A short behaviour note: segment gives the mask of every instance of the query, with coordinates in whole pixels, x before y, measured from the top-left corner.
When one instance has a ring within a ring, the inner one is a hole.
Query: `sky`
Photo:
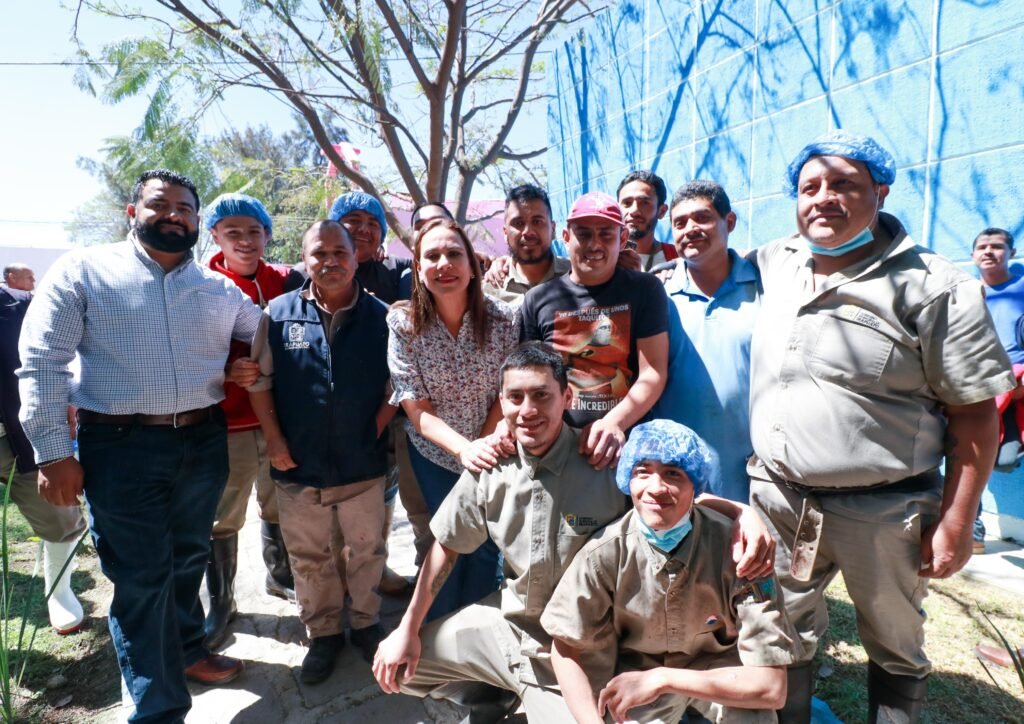
[[[105,138],[127,135],[140,123],[147,100],[141,96],[110,106],[78,89],[73,82],[75,68],[55,64],[74,59],[75,45],[71,37],[74,13],[57,0],[4,0],[0,5],[0,96],[3,106],[0,118],[0,247],[66,245],[65,223],[75,218],[76,209],[99,192],[99,183],[75,164],[80,157],[101,158]],[[290,107],[258,90],[240,89],[232,91],[225,102],[202,117],[201,134],[214,136],[229,128],[265,123],[277,133],[294,128]],[[91,48],[137,34],[139,27],[83,12],[79,19],[79,34]],[[371,163],[386,163],[386,155],[363,144],[363,158]],[[245,120],[256,115],[251,124]]]

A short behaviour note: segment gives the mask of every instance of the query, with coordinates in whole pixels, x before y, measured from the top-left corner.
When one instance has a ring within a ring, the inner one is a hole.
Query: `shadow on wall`
[[[738,245],[755,245],[791,231],[791,215],[779,189],[786,164],[805,142],[826,129],[840,127],[871,134],[893,152],[900,170],[886,207],[900,217],[914,237],[957,261],[969,258],[971,232],[991,224],[1024,233],[1019,203],[1024,187],[1024,6],[1016,0],[724,0],[684,3],[675,0],[624,0],[563,43],[555,55],[550,110],[550,180],[557,218],[578,194],[591,190],[614,190],[620,177],[635,167],[653,168],[673,187],[694,177],[712,177],[724,184],[735,202],[742,222],[734,236]]]

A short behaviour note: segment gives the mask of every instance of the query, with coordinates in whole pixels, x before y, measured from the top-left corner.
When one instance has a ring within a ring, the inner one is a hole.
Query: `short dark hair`
[[[527,183],[519,185],[508,190],[506,196],[505,205],[506,210],[511,203],[521,204],[526,202],[538,200],[543,201],[548,212],[550,218],[554,217],[549,197],[546,191],[537,185]]]
[[[671,216],[671,210],[678,204],[683,201],[695,198],[702,198],[708,200],[723,218],[732,212],[730,200],[722,185],[714,181],[698,179],[686,183],[677,189],[673,195],[669,211]]]
[[[1002,236],[1010,249],[1014,249],[1014,245],[1015,241],[1013,235],[1008,231],[1004,229],[996,227],[988,227],[980,232],[975,238],[972,244],[972,250],[976,247],[978,240],[983,236]]]
[[[616,197],[617,198],[623,187],[628,184],[637,181],[644,183],[650,186],[654,189],[657,199],[657,203],[659,208],[666,203],[667,195],[667,188],[663,179],[649,170],[637,170],[631,172],[624,177],[617,188]]]
[[[519,369],[538,367],[548,367],[561,390],[567,390],[568,384],[567,369],[563,357],[548,344],[537,341],[530,341],[522,344],[506,357],[499,371],[499,387],[503,386],[506,370]]]
[[[306,228],[300,238],[300,254],[303,254],[305,249],[307,236],[316,229],[323,226],[338,226],[342,233],[342,236],[347,242],[351,250],[355,252],[355,243],[353,238],[347,228],[338,221],[327,219],[321,219],[313,222]]]
[[[414,208],[409,222],[414,226],[419,218],[420,212],[423,208],[435,206],[440,208],[444,211],[444,215],[446,219],[454,220],[453,216],[445,204],[439,201],[427,201],[427,202],[420,204]]]
[[[132,189],[131,194],[131,203],[136,205],[141,197],[142,189],[149,180],[157,179],[166,183],[185,187],[194,195],[197,211],[201,208],[198,192],[195,185],[192,180],[185,176],[176,172],[165,169],[152,169],[146,171],[141,174]]]

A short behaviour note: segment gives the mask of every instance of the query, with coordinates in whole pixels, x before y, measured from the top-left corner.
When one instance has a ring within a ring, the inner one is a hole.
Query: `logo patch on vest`
[[[308,349],[311,343],[305,340],[305,326],[298,322],[293,322],[288,329],[288,340],[284,345],[285,350],[295,350]]]

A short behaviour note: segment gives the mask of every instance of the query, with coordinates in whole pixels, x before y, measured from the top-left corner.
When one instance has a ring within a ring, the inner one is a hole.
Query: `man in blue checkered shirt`
[[[26,317],[20,342],[21,420],[38,462],[40,495],[56,505],[75,506],[84,488],[93,538],[103,572],[115,584],[108,622],[122,674],[135,706],[130,722],[182,722],[191,705],[186,678],[209,684],[224,683],[241,672],[241,661],[211,654],[204,646],[204,617],[198,594],[208,554],[213,517],[228,474],[225,419],[217,403],[224,397],[225,369],[231,338],[251,342],[262,312],[228,279],[197,264],[191,250],[198,238],[198,195],[192,181],[168,170],[146,171],[135,186],[127,210],[131,229],[125,242],[67,253],[48,272]],[[256,380],[258,366],[243,361],[231,366],[231,379],[244,387]],[[68,404],[78,408],[80,462],[73,455],[67,420]],[[67,366],[77,354],[81,364],[81,379],[73,380]]]

